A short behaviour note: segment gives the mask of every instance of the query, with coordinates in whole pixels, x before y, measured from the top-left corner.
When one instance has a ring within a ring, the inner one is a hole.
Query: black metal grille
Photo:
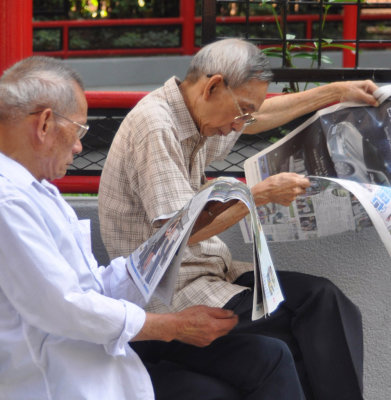
[[[90,109],[88,121],[90,126],[90,130],[83,140],[83,151],[75,157],[73,165],[68,170],[67,175],[72,176],[99,176],[105,163],[106,157],[115,134],[124,118],[129,110],[125,109]],[[238,177],[244,177],[243,163],[248,158],[270,145],[271,138],[278,138],[282,137],[282,132],[290,131],[308,117],[308,115],[300,118],[280,128],[256,135],[244,135],[239,138],[232,150],[225,160],[216,162],[210,165],[205,172],[207,176],[212,177],[226,175]]]
[[[254,29],[250,29],[250,9],[258,3],[251,0],[238,0],[234,2],[243,6],[245,11],[246,28],[240,35],[258,45],[281,45],[282,49],[281,53],[282,57],[281,68],[273,68],[275,82],[307,82],[310,75],[312,81],[321,82],[328,82],[340,80],[372,79],[378,82],[391,82],[391,68],[360,68],[360,50],[364,44],[378,43],[391,44],[391,39],[367,39],[363,38],[361,17],[363,9],[391,9],[391,3],[373,3],[363,2],[359,0],[347,2],[328,2],[323,0],[313,1],[272,0],[265,2],[278,8],[281,19],[282,37],[268,37],[262,36],[261,26],[259,29],[259,35],[254,34]],[[311,6],[313,12],[319,14],[319,21],[322,21],[325,7],[330,6],[338,8],[341,13],[343,6],[357,7],[357,16],[355,37],[351,39],[339,38],[332,38],[323,31],[320,23],[318,22],[316,36],[311,40],[318,43],[317,63],[316,67],[311,69],[289,68],[286,51],[289,43],[294,44],[300,44],[309,43],[307,38],[291,38],[287,37],[288,22],[287,18],[291,9],[298,5],[303,6]],[[321,43],[331,39],[335,43],[341,43],[354,45],[356,49],[355,56],[355,66],[351,68],[325,68],[322,64],[322,56],[324,52]],[[202,15],[202,45],[224,38],[216,35],[216,12],[220,4],[233,2],[226,0],[203,0]]]
[[[75,176],[97,176],[101,174],[111,142],[124,116],[124,111],[120,112],[113,112],[113,110],[99,110],[99,116],[96,110],[92,110],[89,117],[90,131],[83,140],[83,151],[75,157],[73,165],[69,169],[66,175]],[[278,135],[278,131],[272,133],[257,135],[243,135],[237,142],[231,152],[224,161],[216,162],[209,166],[206,172],[208,176],[216,176],[227,175],[240,177],[244,177],[243,168],[243,164],[246,159],[256,153],[270,144],[269,139],[271,135]]]
[[[83,140],[83,151],[75,157],[73,165],[68,170],[67,175],[100,175],[110,146],[115,134],[119,127],[128,110],[124,109],[96,109],[89,109],[88,122],[90,126],[90,130]]]

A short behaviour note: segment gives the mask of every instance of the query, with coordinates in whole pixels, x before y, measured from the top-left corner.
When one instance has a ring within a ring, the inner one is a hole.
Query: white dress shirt
[[[152,385],[148,374],[141,361],[127,343],[139,332],[145,321],[145,311],[136,304],[143,305],[138,291],[126,271],[124,258],[116,258],[107,268],[99,267],[91,252],[89,225],[84,221],[79,221],[71,207],[64,201],[56,188],[46,181],[39,182],[20,164],[0,153],[0,400],[39,400],[54,399],[75,400],[82,399],[145,400],[154,398]]]

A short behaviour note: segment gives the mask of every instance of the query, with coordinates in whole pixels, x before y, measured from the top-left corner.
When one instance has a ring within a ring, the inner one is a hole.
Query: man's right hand
[[[199,347],[207,346],[219,337],[226,335],[238,323],[238,317],[230,310],[223,309],[199,305],[190,307],[179,312],[166,314],[159,314],[147,313],[146,320],[142,329],[133,339],[133,341],[146,340],[160,340],[167,341],[176,340]]]
[[[175,339],[185,343],[201,347],[209,345],[212,342],[219,337],[225,335],[234,328],[238,321],[238,317],[230,310],[209,307],[200,305],[188,308],[180,312],[176,313],[177,320],[177,334]]]
[[[255,203],[258,206],[266,204],[270,202],[277,203],[285,206],[289,206],[291,202],[295,200],[297,196],[305,193],[307,188],[310,186],[310,181],[303,176],[292,172],[283,172],[272,176],[271,176],[255,185],[251,188]]]

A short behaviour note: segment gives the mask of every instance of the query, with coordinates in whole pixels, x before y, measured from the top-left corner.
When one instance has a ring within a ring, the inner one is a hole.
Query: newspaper
[[[358,231],[367,226],[375,226],[382,240],[390,254],[391,211],[390,206],[391,188],[391,84],[378,89],[375,94],[380,104],[376,107],[347,102],[334,105],[319,111],[281,140],[250,158],[244,164],[246,179],[250,187],[269,176],[286,171],[295,172],[309,177],[312,185],[304,196],[300,196],[288,207],[270,204],[258,208],[258,214],[268,241],[285,241],[315,238],[348,231]],[[247,220],[242,220],[241,227],[245,241],[252,241],[247,234]]]
[[[234,178],[217,178],[197,194],[179,211],[160,228],[154,235],[126,258],[126,266],[147,303],[153,295],[158,297],[166,304],[171,304],[176,278],[184,249],[187,243],[193,227],[199,215],[209,201],[227,202],[234,199],[241,201],[246,205],[250,213],[248,234],[252,236],[254,252],[254,300],[252,318],[257,319],[268,315],[276,309],[280,303],[284,300],[267,244],[251,192],[247,185]]]

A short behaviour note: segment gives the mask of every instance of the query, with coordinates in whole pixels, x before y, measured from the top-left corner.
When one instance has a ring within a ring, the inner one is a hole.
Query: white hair
[[[63,61],[49,57],[37,56],[32,56],[17,63],[4,72],[0,80],[0,121],[15,119],[41,108],[49,107],[62,114],[70,114],[76,112],[78,107],[75,91],[75,84],[84,89],[81,79],[76,72],[66,65]]]
[[[186,77],[186,79],[193,82],[198,80],[201,76],[218,74],[222,75],[229,86],[235,88],[240,86],[252,79],[256,79],[260,81],[271,82],[273,75],[268,60],[262,51],[255,45],[247,41],[240,39],[224,39],[212,43],[205,46],[195,55],[190,64]]]

